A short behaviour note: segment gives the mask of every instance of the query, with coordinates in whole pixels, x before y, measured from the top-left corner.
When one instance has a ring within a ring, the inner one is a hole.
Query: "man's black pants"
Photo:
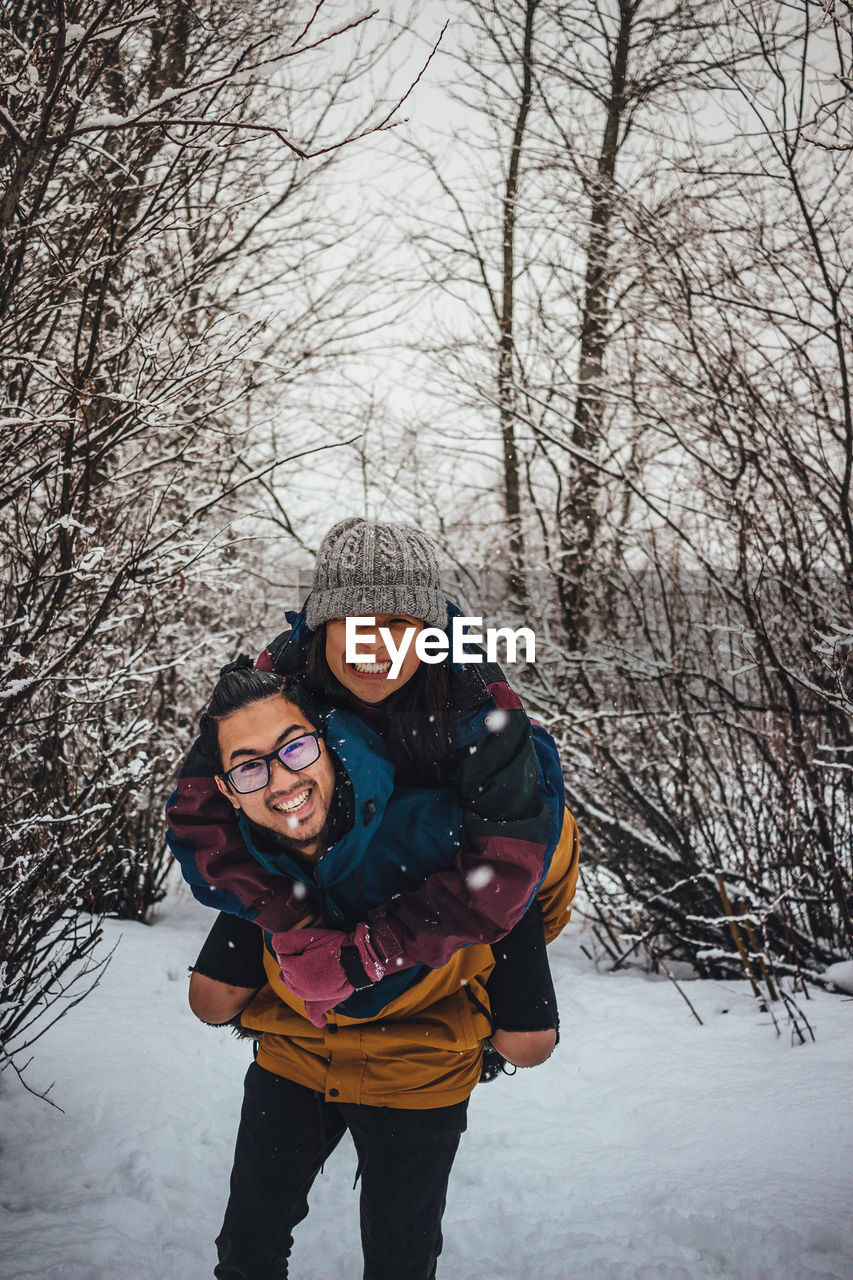
[[[450,1171],[466,1121],[467,1101],[449,1107],[413,1110],[325,1102],[323,1095],[252,1064],[248,1069],[231,1181],[231,1192],[222,1229],[217,1241],[219,1263],[214,1273],[218,1280],[287,1280],[293,1228],[308,1214],[308,1192],[319,1170],[348,1128],[356,1148],[361,1178],[360,1210],[365,1280],[433,1280],[442,1243],[441,1226]]]

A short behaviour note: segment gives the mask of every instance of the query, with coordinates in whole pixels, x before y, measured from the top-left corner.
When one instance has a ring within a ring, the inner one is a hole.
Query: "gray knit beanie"
[[[400,613],[422,620],[429,626],[446,627],[447,612],[435,547],[424,533],[409,524],[372,522],[359,517],[349,517],[334,525],[325,535],[317,555],[311,592],[306,603],[306,624],[313,630],[330,619],[352,616],[371,616],[381,613]]]

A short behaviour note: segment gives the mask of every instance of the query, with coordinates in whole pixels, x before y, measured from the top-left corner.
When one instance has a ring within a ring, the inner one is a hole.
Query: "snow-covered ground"
[[[446,1280],[850,1280],[853,1275],[853,1000],[819,991],[805,1005],[817,1042],[797,1047],[775,1033],[741,984],[689,983],[688,991],[705,1024],[699,1027],[671,983],[634,973],[599,974],[579,951],[576,927],[550,949],[562,1014],[562,1044],[549,1064],[477,1089],[451,1182],[439,1276]],[[250,1045],[195,1022],[186,1005],[186,974],[212,917],[179,891],[165,904],[154,927],[110,922],[106,942],[122,938],[99,988],[55,1026],[37,1047],[29,1083],[42,1088],[51,1082],[64,1115],[25,1092],[8,1071],[0,1079],[0,1277],[4,1280],[210,1280]],[[353,1151],[345,1139],[314,1188],[311,1214],[298,1230],[291,1271],[295,1280],[357,1280],[361,1275]]]

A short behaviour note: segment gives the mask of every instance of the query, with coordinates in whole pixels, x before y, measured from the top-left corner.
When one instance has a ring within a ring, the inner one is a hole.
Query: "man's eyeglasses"
[[[290,771],[296,773],[316,762],[320,754],[320,731],[313,731],[291,740],[281,747],[267,755],[254,758],[238,765],[220,776],[238,793],[247,794],[263,789],[269,783],[271,774],[271,763],[275,758]]]

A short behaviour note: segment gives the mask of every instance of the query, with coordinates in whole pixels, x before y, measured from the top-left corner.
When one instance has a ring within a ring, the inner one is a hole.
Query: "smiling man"
[[[201,956],[191,983],[191,1007],[206,1021],[223,1022],[235,1016],[260,1040],[257,1059],[248,1070],[226,1215],[218,1241],[218,1280],[286,1278],[294,1226],[307,1215],[310,1184],[347,1129],[358,1151],[365,1280],[432,1280],[441,1246],[441,1224],[450,1169],[466,1122],[467,1100],[479,1078],[482,1044],[490,1032],[484,983],[494,963],[490,947],[466,945],[438,970],[415,964],[384,971],[364,921],[371,908],[421,882],[433,870],[450,865],[461,837],[461,809],[449,789],[399,788],[380,738],[356,716],[316,705],[300,682],[238,664],[224,670],[201,726],[205,748],[219,764],[217,785],[240,813],[240,828],[253,859],[291,882],[304,910],[303,928],[290,934],[265,934],[244,920],[220,916],[219,927],[229,932],[221,968],[205,973]],[[538,900],[549,937],[566,923],[576,875],[576,830],[569,817]],[[306,1007],[287,983],[307,963],[323,970],[311,984],[317,999]],[[330,960],[329,929],[315,924],[320,916],[339,930]]]
[[[297,855],[313,861],[325,851],[324,837],[335,784],[335,770],[321,737],[302,710],[293,703],[286,704],[290,715],[284,715],[280,698],[266,697],[243,706],[241,715],[227,714],[216,722],[218,754],[225,771],[215,779],[219,790],[254,824],[285,839]]]
[[[476,1080],[479,1046],[489,1029],[461,994],[458,977],[432,993],[413,970],[378,983],[362,967],[371,964],[369,934],[362,924],[360,934],[341,935],[341,966],[331,980],[327,1003],[350,1009],[353,1018],[331,1008],[313,1023],[306,1018],[302,1002],[285,988],[273,950],[287,939],[266,934],[266,975],[271,983],[242,1017],[262,1038],[258,1059],[248,1070],[225,1221],[218,1242],[220,1280],[286,1276],[293,1228],[308,1213],[308,1191],[322,1164],[348,1128],[357,1149],[362,1178],[361,1213],[366,1275],[375,1280],[429,1280],[441,1247],[440,1226],[449,1174],[465,1121],[468,1096]],[[352,929],[371,900],[382,901],[390,884],[406,884],[443,849],[452,858],[449,801],[438,796],[420,812],[431,810],[432,834],[404,859],[400,854],[403,829],[394,813],[392,771],[374,734],[346,713],[323,714],[298,682],[236,665],[223,671],[201,729],[207,751],[222,765],[216,783],[238,811],[249,850],[270,869],[278,868],[304,885],[309,920],[322,903],[326,915]],[[218,1022],[239,1012],[261,979],[231,986],[196,971],[191,982],[191,1005],[200,1016]],[[361,1010],[351,1004],[360,989],[379,1007],[412,986],[425,989],[392,1017],[397,1025],[347,1034]],[[407,1068],[406,1053],[416,1046],[423,1009],[434,1009],[430,1067]],[[261,934],[254,926],[221,916],[231,946],[258,953]],[[458,1024],[449,1038],[464,1052],[441,1045],[442,1018]],[[239,954],[227,961],[235,972],[249,972]],[[488,968],[488,950],[482,949],[474,970]],[[399,1059],[388,1079],[389,1051]],[[448,1066],[456,1069],[457,1083],[447,1083]]]

